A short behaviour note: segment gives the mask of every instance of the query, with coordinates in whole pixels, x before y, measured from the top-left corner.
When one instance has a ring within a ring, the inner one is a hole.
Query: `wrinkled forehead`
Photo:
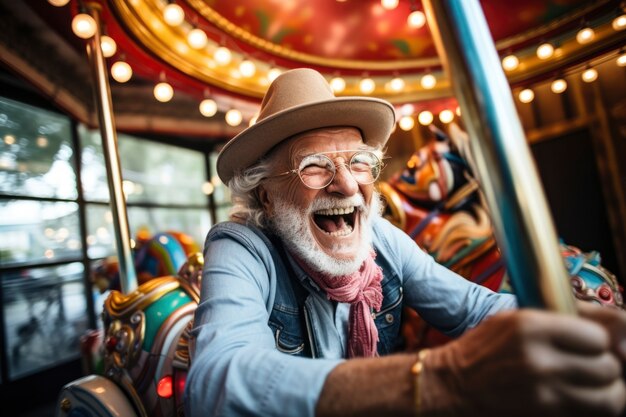
[[[325,128],[308,131],[294,136],[288,139],[275,150],[276,158],[285,161],[291,161],[298,160],[307,155],[322,152],[331,152],[335,150],[360,149],[369,149],[369,147],[363,143],[361,132],[357,129],[352,127],[335,127],[333,128]]]

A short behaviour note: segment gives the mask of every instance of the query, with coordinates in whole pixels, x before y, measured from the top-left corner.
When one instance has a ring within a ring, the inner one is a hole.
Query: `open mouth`
[[[314,221],[318,228],[331,236],[339,237],[348,235],[353,232],[356,216],[356,210],[354,206],[344,208],[339,208],[325,209],[317,211],[313,214]]]

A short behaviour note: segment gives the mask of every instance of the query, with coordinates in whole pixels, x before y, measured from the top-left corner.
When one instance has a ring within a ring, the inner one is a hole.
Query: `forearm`
[[[316,408],[316,417],[336,416],[415,416],[415,376],[409,371],[417,359],[417,354],[403,354],[379,358],[357,359],[348,360],[334,368],[328,376],[325,383]]]

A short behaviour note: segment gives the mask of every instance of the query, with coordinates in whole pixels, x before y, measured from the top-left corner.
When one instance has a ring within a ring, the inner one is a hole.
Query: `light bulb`
[[[255,74],[256,70],[256,66],[254,62],[250,60],[245,60],[240,63],[239,68],[241,75],[247,78],[251,77]]]
[[[83,39],[88,39],[92,37],[95,33],[96,29],[96,23],[94,19],[89,15],[85,13],[80,13],[75,16],[72,21],[72,29],[75,35]]]
[[[626,53],[623,53],[619,55],[616,61],[616,62],[618,66],[622,67],[626,66]]]
[[[399,77],[395,77],[390,81],[389,86],[390,89],[395,92],[398,92],[403,90],[405,86],[405,83],[403,79]]]
[[[202,115],[206,117],[211,117],[215,115],[217,111],[217,105],[215,101],[211,99],[205,99],[199,104],[199,109]]]
[[[108,58],[113,56],[116,53],[117,47],[116,43],[114,39],[106,35],[104,35],[100,37],[101,43],[101,47],[104,57]]]
[[[415,120],[410,116],[402,116],[398,122],[399,127],[403,130],[406,131],[410,131],[415,125]]]
[[[257,122],[259,114],[257,113],[255,114],[254,114],[252,118],[251,118],[249,122],[249,126],[253,126]]]
[[[170,3],[164,8],[163,13],[163,17],[167,24],[171,26],[177,26],[181,24],[184,20],[185,15],[184,14],[184,10],[178,5],[174,3]]]
[[[200,49],[204,48],[207,44],[208,40],[206,33],[202,30],[198,28],[195,28],[190,31],[187,36],[187,40],[190,46],[195,49]]]
[[[622,14],[614,19],[612,22],[612,26],[614,30],[618,31],[626,29],[626,14]]]
[[[436,84],[436,78],[431,74],[427,74],[422,77],[420,81],[421,86],[425,89],[433,89]]]
[[[521,90],[518,96],[520,102],[525,103],[529,103],[533,100],[535,95],[533,90],[529,89],[525,89]]]
[[[226,113],[225,118],[226,122],[231,126],[238,126],[242,121],[242,115],[240,111],[236,109],[231,109]]]
[[[595,33],[592,28],[586,27],[577,32],[576,39],[580,44],[586,44],[592,41],[595,36]]]
[[[557,79],[551,83],[551,89],[553,93],[559,94],[563,92],[567,89],[567,82],[563,79]]]
[[[589,83],[594,81],[598,78],[598,74],[597,70],[593,68],[589,68],[582,73],[581,77],[583,81]]]
[[[441,122],[446,124],[451,122],[454,118],[454,113],[450,110],[446,109],[446,110],[441,111],[439,115],[439,119]]]
[[[399,0],[381,0],[381,3],[382,7],[388,10],[392,10],[396,8],[398,6],[399,2]]]
[[[62,7],[69,3],[69,0],[48,0],[49,3],[54,6],[58,7]]]
[[[229,49],[225,47],[220,47],[215,50],[213,57],[218,64],[221,65],[227,65],[231,62],[232,56],[232,55]]]
[[[431,124],[434,119],[434,118],[433,114],[429,111],[423,111],[419,113],[418,118],[419,123],[425,126]]]
[[[359,86],[360,91],[365,94],[370,94],[374,91],[376,86],[374,81],[370,78],[365,78],[360,81]]]
[[[343,78],[339,77],[335,77],[330,81],[330,85],[332,89],[335,93],[339,93],[343,91],[345,89],[346,85],[345,81]]]
[[[505,71],[512,71],[516,69],[517,68],[519,64],[519,60],[515,55],[511,54],[506,56],[502,59],[502,65]]]
[[[536,53],[539,58],[543,60],[550,58],[554,53],[554,48],[552,44],[548,43],[542,43],[537,49]]]
[[[270,82],[274,81],[278,76],[282,74],[282,71],[279,69],[274,67],[274,68],[269,69],[267,77]]]
[[[113,64],[111,68],[111,75],[116,81],[120,83],[124,83],[128,81],[132,76],[133,72],[131,66],[127,63],[123,61],[118,61]]]
[[[460,117],[461,115],[461,109],[458,105],[455,110],[456,115]]]
[[[167,102],[171,100],[173,96],[173,89],[171,85],[166,82],[159,82],[154,88],[153,92],[156,99],[160,102]]]
[[[416,28],[420,28],[424,26],[426,22],[425,14],[421,11],[414,11],[409,14],[409,15],[407,19],[407,24],[408,22],[409,27]]]

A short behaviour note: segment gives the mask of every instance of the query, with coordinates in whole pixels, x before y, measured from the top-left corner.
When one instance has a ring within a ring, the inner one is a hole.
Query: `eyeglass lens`
[[[320,189],[329,185],[332,181],[336,173],[336,165],[329,157],[323,154],[314,154],[306,157],[302,160],[299,166],[298,173],[303,183],[308,187],[314,189]],[[357,182],[361,184],[371,184],[378,178],[381,168],[381,164],[379,159],[373,152],[367,151],[359,151],[354,154],[349,161],[348,168]]]

